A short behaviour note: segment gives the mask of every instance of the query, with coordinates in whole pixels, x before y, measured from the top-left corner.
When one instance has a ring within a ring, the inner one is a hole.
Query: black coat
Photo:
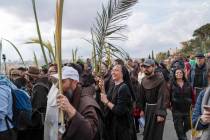
[[[190,111],[190,106],[192,105],[193,99],[193,91],[191,86],[190,83],[186,82],[184,84],[182,88],[178,86],[176,82],[172,82],[171,85],[170,93],[170,97],[172,108],[173,111],[177,111],[186,113]]]
[[[116,85],[111,92],[108,93],[108,100],[114,104],[114,106],[111,110],[107,108],[105,114],[105,125],[106,135],[105,140],[135,140],[137,139],[135,130],[133,118],[131,113],[132,105],[132,101],[131,94],[127,85],[123,83],[119,84],[121,85]]]

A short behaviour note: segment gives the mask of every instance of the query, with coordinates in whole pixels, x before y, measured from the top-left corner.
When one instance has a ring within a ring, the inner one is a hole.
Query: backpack
[[[11,92],[13,100],[13,105],[12,109],[13,113],[13,118],[9,118],[7,115],[5,118],[7,125],[8,123],[8,121],[12,123],[13,124],[15,129],[18,130],[22,130],[27,129],[30,125],[32,112],[32,108],[31,104],[30,97],[26,91],[19,89],[8,79],[4,76],[1,75],[0,78],[0,83],[1,85],[5,85],[11,88]],[[9,127],[8,129],[10,129]]]
[[[13,99],[13,119],[8,121],[13,122],[14,126],[17,130],[24,130],[28,128],[30,126],[31,122],[32,111],[32,107],[30,99],[30,97],[27,92],[23,91],[25,90],[17,89],[11,89],[11,91]]]

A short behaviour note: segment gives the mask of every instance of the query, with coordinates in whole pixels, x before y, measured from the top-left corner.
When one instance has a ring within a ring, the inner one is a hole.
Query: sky
[[[134,58],[140,58],[147,57],[152,50],[156,53],[180,47],[180,42],[188,40],[191,38],[194,30],[205,24],[210,23],[210,0],[139,0],[138,4],[132,8],[132,14],[126,22],[128,27],[124,34],[128,36],[128,40],[119,43],[120,46]],[[108,0],[65,0],[64,5],[62,44],[62,51],[63,59],[71,59],[71,55],[72,49],[78,48],[78,55],[82,58],[86,58],[91,56],[91,45],[84,39],[90,39],[90,29],[95,22],[95,19],[97,15],[97,11],[100,11],[102,3],[106,4]],[[43,59],[43,57],[39,45],[29,45],[24,43],[37,36],[36,27],[33,12],[31,0],[0,0],[0,38],[4,38],[10,40],[19,48],[24,60],[33,60],[33,52],[37,53],[38,59]],[[37,12],[40,24],[41,33],[44,40],[49,40],[53,43],[53,35],[55,27],[55,8],[56,0],[36,0],[37,8]],[[18,60],[20,59],[15,51],[7,42],[3,41],[3,54],[4,52],[9,60]]]

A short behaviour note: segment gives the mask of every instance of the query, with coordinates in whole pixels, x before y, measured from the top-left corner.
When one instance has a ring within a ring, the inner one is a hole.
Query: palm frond
[[[72,62],[75,63],[77,62],[77,56],[78,48],[74,49],[76,50],[72,49]]]
[[[109,55],[117,56],[117,54],[119,54],[124,57],[128,57],[128,55],[125,51],[121,49],[116,49],[118,48],[114,45],[112,43],[113,40],[118,41],[123,41],[127,39],[127,36],[123,34],[123,32],[127,27],[128,26],[122,23],[122,22],[126,20],[130,16],[131,12],[131,8],[139,1],[137,0],[109,0],[107,5],[106,7],[103,3],[101,13],[97,13],[96,23],[93,26],[91,30],[92,38],[92,44],[95,48],[98,57],[99,67],[101,66],[101,63],[104,56],[108,56],[106,57],[109,58]],[[111,51],[109,52],[105,51],[107,50]]]
[[[35,67],[39,67],[38,60],[36,55],[34,51],[33,53],[34,57],[34,64],[37,66]]]
[[[26,66],[22,56],[20,52],[16,46],[10,41],[6,39],[2,39],[8,42],[15,50],[18,54],[24,66]]]
[[[36,5],[35,0],[32,0],[33,11],[34,13],[36,23],[36,27],[39,40],[40,40],[40,44],[41,48],[44,58],[46,65],[48,65],[48,63],[45,51],[43,45],[42,41],[41,32],[39,27],[38,16],[37,18]]]
[[[51,62],[54,62],[55,60],[55,55],[53,47],[50,41],[48,40],[46,41],[42,41],[42,45],[47,49],[49,53],[49,57],[51,60]],[[28,41],[24,43],[27,44],[40,44],[41,43],[39,39],[37,38],[32,38]],[[53,60],[52,58],[53,56]]]
[[[56,3],[56,27],[55,31],[56,53],[56,62],[58,66],[58,75],[59,91],[62,95],[63,92],[62,81],[62,70],[61,72],[62,64],[62,52],[61,54],[62,50],[62,22],[63,6],[64,0],[57,0]],[[64,126],[64,116],[62,111],[60,114],[60,118],[59,122],[60,121],[62,126]]]

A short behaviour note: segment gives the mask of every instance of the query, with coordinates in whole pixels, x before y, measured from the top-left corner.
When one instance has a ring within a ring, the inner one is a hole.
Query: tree
[[[161,52],[156,55],[156,60],[159,62],[164,60],[168,58],[167,53],[163,52]]]
[[[155,59],[154,56],[154,51],[152,49],[152,59],[154,60]]]
[[[168,49],[167,53],[167,57],[170,57],[170,51]]]
[[[194,37],[199,39],[200,42],[202,47],[202,51],[205,53],[207,53],[208,48],[209,50],[208,42],[210,39],[210,25],[209,23],[207,24],[202,26],[194,31],[193,35]]]

